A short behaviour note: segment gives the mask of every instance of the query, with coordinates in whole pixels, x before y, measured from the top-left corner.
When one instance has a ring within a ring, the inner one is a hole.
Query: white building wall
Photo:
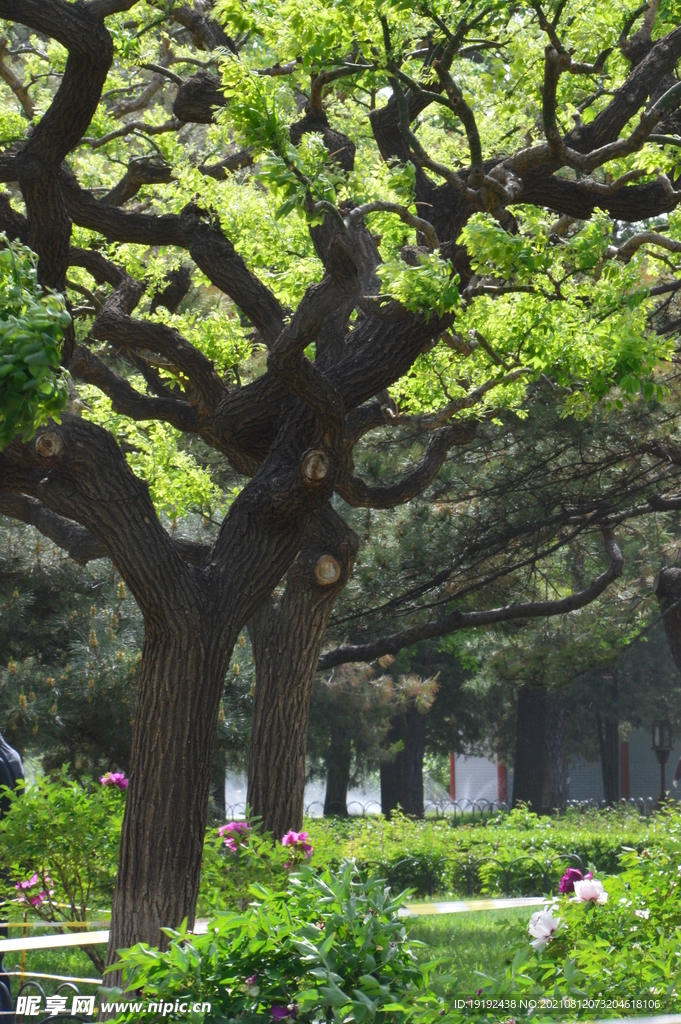
[[[497,763],[486,758],[471,756],[457,755],[455,759],[455,800],[483,800],[494,801],[498,799],[498,786]]]
[[[630,796],[635,799],[658,798],[660,794],[660,766],[652,747],[652,735],[650,730],[634,730],[629,739],[629,762]],[[568,800],[604,799],[603,791],[601,767],[599,762],[593,763],[579,760],[569,765]],[[672,797],[681,798],[681,788],[674,789],[672,782],[677,764],[681,755],[681,742],[677,740],[666,764],[666,787]]]

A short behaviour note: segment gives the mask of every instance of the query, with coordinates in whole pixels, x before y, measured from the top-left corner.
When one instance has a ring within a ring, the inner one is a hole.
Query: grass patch
[[[67,947],[62,949],[46,950],[26,950],[23,965],[23,971],[82,978],[101,978],[101,974],[84,951],[76,947]],[[8,971],[20,971],[22,967],[22,954],[19,950],[4,954],[3,968]],[[61,983],[54,980],[38,978],[32,979],[43,988],[46,995],[54,995]],[[76,986],[83,995],[95,994],[96,986],[88,984],[82,984]],[[11,976],[13,998],[16,998],[21,982],[20,976]],[[26,992],[37,994],[39,990],[33,987]],[[69,992],[65,990],[62,994],[70,996]],[[25,981],[32,980],[25,976]]]
[[[453,999],[474,996],[483,983],[476,971],[498,977],[502,975],[519,946],[528,941],[527,926],[534,907],[516,909],[424,916],[408,922],[410,937],[424,943],[419,955],[422,962],[441,958],[446,961],[439,969],[433,984],[434,990]]]

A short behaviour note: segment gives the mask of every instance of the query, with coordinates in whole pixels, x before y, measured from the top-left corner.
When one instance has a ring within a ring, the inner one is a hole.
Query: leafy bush
[[[122,791],[116,786],[102,786],[85,779],[82,783],[69,779],[64,765],[61,775],[53,780],[39,777],[34,785],[14,791],[3,788],[11,803],[8,813],[0,823],[0,861],[5,867],[7,877],[0,875],[0,889],[8,899],[11,916],[16,919],[23,912],[43,920],[71,922],[95,919],[110,908],[116,875],[124,802]]]
[[[60,356],[59,347],[63,337],[63,330],[71,322],[62,296],[44,292],[37,282],[35,256],[27,247],[15,242],[10,243],[3,235],[0,255],[0,451],[18,435],[29,441],[37,428],[51,417],[57,418],[68,402],[68,387],[66,377],[59,370]]]
[[[200,893],[197,912],[199,916],[209,916],[227,908],[234,909],[243,908],[250,898],[250,887],[254,884],[277,888],[285,884],[288,873],[285,864],[288,855],[281,843],[273,843],[271,835],[261,833],[258,820],[251,820],[247,830],[240,837],[233,850],[226,841],[230,834],[225,826],[208,830],[204,842]]]
[[[211,921],[206,935],[193,936],[183,931],[167,931],[172,943],[165,953],[141,945],[123,952],[120,959],[128,992],[142,992],[144,999],[172,1006],[167,1019],[186,1019],[188,1014],[174,1008],[178,1001],[211,1003],[210,1020],[244,1022],[265,1020],[330,1021],[389,1019],[396,1021],[439,1019],[441,1003],[427,991],[429,967],[419,965],[397,913],[403,897],[394,897],[383,881],[373,878],[364,880],[353,863],[344,863],[337,874],[328,870],[319,875],[306,866],[291,877],[285,891],[276,891],[256,885],[251,888],[254,901],[243,914],[230,913]],[[122,1019],[134,1020],[140,1015],[132,1008]]]
[[[621,856],[621,874],[602,877],[607,903],[581,902],[568,894],[555,901],[550,912],[561,923],[545,946],[533,952],[528,941],[518,950],[503,979],[481,979],[482,1000],[545,1000],[544,1015],[539,1008],[539,1018],[557,1016],[545,1002],[557,1002],[564,1016],[571,1016],[570,1010],[579,1009],[579,1016],[595,1018],[637,1015],[658,1011],[677,1012],[681,999],[681,868],[679,864],[680,847],[672,835],[673,850],[625,851]]]
[[[530,894],[555,887],[568,864],[595,865],[600,871],[619,872],[619,855],[624,845],[640,851],[652,843],[659,846],[667,841],[673,821],[681,829],[681,814],[643,819],[633,811],[616,809],[543,818],[520,808],[507,814],[500,813],[482,823],[459,825],[446,818],[417,821],[395,814],[389,822],[378,816],[340,820],[311,820],[307,825],[315,850],[315,863],[337,865],[343,858],[354,857],[359,864],[381,871],[395,887],[413,887],[419,896],[438,894],[456,896],[505,893],[507,880],[509,894]]]

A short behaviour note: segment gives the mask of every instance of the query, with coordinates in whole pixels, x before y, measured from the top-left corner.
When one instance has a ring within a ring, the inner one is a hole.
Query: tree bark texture
[[[654,589],[663,617],[664,626],[670,650],[677,666],[681,672],[681,569],[674,567],[665,567],[660,572],[654,584]]]
[[[405,712],[393,719],[385,741],[387,745],[393,745],[401,742],[402,748],[392,760],[382,763],[380,771],[381,797],[381,806],[383,814],[389,818],[392,812],[399,806],[404,813],[420,818],[424,815],[423,761],[425,750],[427,715],[420,712],[415,702],[410,702]]]
[[[547,728],[547,692],[543,686],[527,685],[519,688],[518,694],[515,759],[513,789],[513,807],[517,807],[520,803],[526,803],[530,809],[536,813],[541,813],[543,806],[543,794],[547,760],[546,732]]]
[[[618,686],[617,671],[615,670],[610,677],[605,679],[606,702],[603,712],[599,710],[596,715],[596,720],[603,784],[604,798],[608,807],[614,804],[619,800],[620,791]]]
[[[190,202],[178,213],[157,214],[122,208],[139,184],[171,177],[154,163],[139,164],[103,200],[81,186],[66,159],[81,143],[96,113],[115,50],[104,18],[133,8],[135,0],[0,0],[0,16],[59,42],[69,52],[51,104],[24,141],[0,153],[0,178],[21,188],[26,218],[0,199],[0,227],[32,244],[38,255],[38,281],[63,290],[69,265],[84,266],[97,282],[110,286],[87,338],[74,349],[74,332],[68,328],[61,359],[76,378],[106,394],[118,414],[140,421],[158,420],[204,440],[249,479],[225,518],[215,544],[204,554],[172,542],[156,514],[147,485],[132,473],[112,433],[68,413],[40,429],[29,443],[14,442],[0,453],[0,489],[11,510],[87,557],[105,555],[117,567],[145,617],[145,640],[109,951],[141,941],[157,945],[161,927],[194,918],[211,776],[212,748],[225,672],[238,632],[249,622],[258,674],[249,791],[252,805],[275,835],[302,823],[307,707],[326,622],[354,561],[357,541],[329,506],[335,492],[355,506],[390,508],[409,500],[433,481],[453,444],[462,443],[448,406],[424,456],[395,485],[370,487],[354,473],[353,448],[367,432],[395,421],[379,399],[453,323],[456,315],[414,314],[396,302],[376,307],[378,250],[363,220],[329,215],[310,234],[325,272],[291,312],[247,265],[213,215]],[[486,171],[502,173],[476,189],[472,172],[463,169],[458,188],[431,180],[400,125],[396,99],[371,114],[374,138],[384,158],[412,159],[416,169],[416,198],[444,246],[454,244],[467,220],[478,210],[493,210],[508,223],[504,204],[521,200],[584,219],[598,206],[621,220],[639,221],[677,207],[679,193],[664,175],[646,185],[605,186],[588,176],[628,122],[674,69],[681,54],[681,28],[651,44],[591,124],[577,126],[564,141],[574,154],[597,154],[579,181],[554,174],[562,165],[544,144],[486,161]],[[133,316],[146,288],[96,251],[71,247],[71,223],[98,233],[102,241],[179,248],[235,304],[268,349],[267,371],[240,388],[224,382],[209,358],[166,323]],[[391,739],[405,748],[381,773],[385,808],[423,814],[422,764],[426,721],[413,706],[394,724]],[[545,698],[532,687],[520,690],[515,795],[539,809],[546,722]],[[319,88],[309,114],[290,129],[291,142],[316,129],[346,169],[351,169],[355,146],[326,122]],[[470,620],[462,613],[439,620],[438,633],[395,634],[384,651],[361,649],[366,659],[395,651],[429,635],[517,617],[519,608],[503,608]],[[182,117],[209,120],[222,98],[219,82],[202,73],[177,97]],[[610,539],[611,568],[586,591],[558,602],[534,602],[523,610],[534,617],[571,611],[597,596],[621,570],[621,554]],[[169,14],[204,49],[235,45],[207,15],[182,3]],[[141,391],[93,346],[92,341],[109,344],[146,382]],[[424,89],[409,92],[407,113],[412,120],[430,102]],[[170,391],[157,371],[171,364],[186,383]],[[451,251],[464,291],[468,285],[466,253]],[[282,598],[269,597],[286,577]],[[508,171],[518,186],[504,192]],[[167,126],[147,124],[147,135]],[[304,355],[315,342],[315,361]]]
[[[324,817],[348,817],[347,798],[352,757],[352,748],[350,736],[344,730],[335,729],[332,722],[330,733],[330,742],[326,759],[327,773],[324,812]]]
[[[555,692],[550,695],[548,715],[547,743],[549,793],[548,805],[551,809],[564,810],[566,805],[566,788],[567,768],[565,756],[565,742],[569,717],[568,695],[563,692]]]
[[[212,617],[195,609],[193,615],[187,615],[187,627],[176,634],[148,629],[144,644],[136,712],[136,726],[133,736],[129,787],[125,811],[119,868],[114,898],[108,956],[108,963],[115,961],[115,951],[141,940],[158,943],[161,928],[171,922],[180,922],[186,914],[192,927],[200,879],[201,858],[212,775],[212,743],[231,646],[222,642]]]
[[[352,570],[358,547],[358,539],[329,504],[316,521],[309,525],[302,550],[287,575],[284,593],[280,600],[270,597],[249,622],[256,672],[255,700],[249,761],[248,802],[253,813],[262,819],[264,828],[278,838],[290,829],[301,830],[304,810],[305,763],[309,709],[321,646],[332,609]]]

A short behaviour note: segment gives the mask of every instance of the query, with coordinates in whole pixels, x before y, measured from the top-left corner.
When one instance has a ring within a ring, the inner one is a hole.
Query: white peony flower
[[[551,940],[555,931],[559,928],[561,922],[561,918],[554,918],[550,910],[536,912],[531,916],[528,928],[529,932],[533,939],[530,944],[533,948],[539,952],[543,951]]]
[[[650,909],[635,909],[634,912],[635,916],[644,919],[649,919],[650,913]]]
[[[584,902],[593,901],[604,905],[608,899],[608,894],[604,890],[602,882],[596,879],[584,879],[586,880],[574,882],[574,895],[570,900],[574,902]]]

